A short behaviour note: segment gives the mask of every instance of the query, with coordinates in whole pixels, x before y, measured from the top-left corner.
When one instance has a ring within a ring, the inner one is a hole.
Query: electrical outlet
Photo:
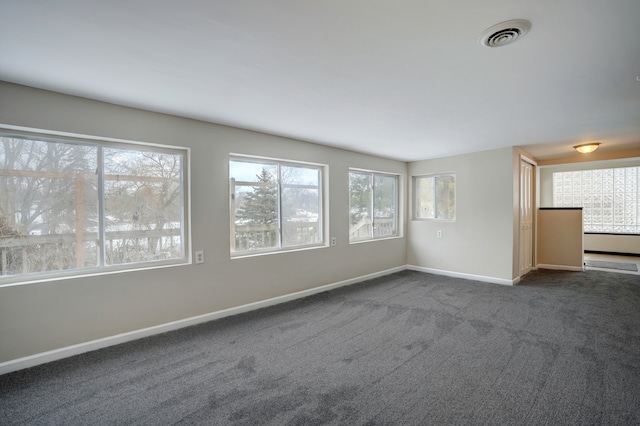
[[[443,236],[442,230],[437,230],[437,238],[442,238]]]
[[[334,247],[337,245],[337,238],[335,237],[331,237],[331,246]]]
[[[204,251],[196,251],[195,254],[195,263],[198,264],[202,264],[205,262],[204,255]]]

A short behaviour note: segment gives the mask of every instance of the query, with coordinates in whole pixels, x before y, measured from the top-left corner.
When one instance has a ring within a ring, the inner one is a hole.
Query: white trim
[[[395,235],[393,236],[376,237],[365,239],[361,239],[350,241],[349,240],[349,244],[357,244],[368,243],[378,241],[382,241],[396,239],[404,237],[401,235]]]
[[[234,161],[235,158],[238,161],[242,161],[256,163],[272,162],[279,163],[283,163],[286,165],[290,165],[294,166],[301,165],[306,165],[325,168],[328,169],[329,165],[324,163],[319,163],[303,160],[295,160],[272,157],[270,157],[230,152],[228,161]]]
[[[11,125],[3,123],[0,123],[0,130],[4,130],[8,132],[16,132],[28,137],[42,136],[47,137],[47,136],[55,138],[58,137],[77,139],[84,142],[98,141],[103,142],[113,142],[121,144],[156,147],[157,148],[167,148],[171,150],[190,150],[190,147],[150,142],[108,137],[86,134],[51,130],[21,126]]]
[[[411,210],[411,220],[416,221],[432,221],[440,223],[445,222],[456,223],[457,197],[456,198],[457,188],[457,181],[456,172],[447,172],[445,173],[441,173],[418,175],[413,175],[411,178],[411,201],[412,205]],[[435,189],[436,187],[436,180],[440,177],[453,177],[454,181],[454,218],[443,218],[435,217],[437,214],[437,197]],[[417,207],[418,201],[418,195],[416,190],[417,180],[424,178],[434,178],[434,218],[418,217],[417,215],[418,211]]]
[[[330,248],[328,240],[323,243],[314,245],[306,246],[297,246],[275,249],[271,248],[230,252],[230,260],[249,258],[254,257],[274,255],[294,252],[312,250],[317,249]]]
[[[7,275],[8,278],[0,278],[0,288],[6,287],[36,284],[41,284],[49,282],[72,279],[115,274],[140,271],[183,266],[190,266],[192,263],[191,257],[186,257],[178,263],[161,263],[155,264],[148,262],[144,262],[144,266],[136,266],[136,263],[129,264],[133,266],[127,268],[111,269],[94,267],[90,268],[82,268],[74,270],[66,270],[41,273],[33,273],[33,277],[29,276],[30,279],[26,279],[25,275],[20,276],[16,275],[11,276]]]
[[[348,171],[349,173],[353,172],[356,173],[371,174],[375,174],[391,176],[398,176],[402,175],[400,173],[390,172],[375,170],[352,167],[349,167]]]
[[[0,287],[4,287],[44,283],[55,281],[128,272],[142,271],[168,267],[187,266],[192,264],[191,201],[191,148],[186,146],[170,145],[74,133],[11,125],[0,123],[0,133],[14,134],[18,136],[33,138],[41,137],[45,140],[50,139],[60,142],[71,142],[84,145],[116,147],[122,149],[132,146],[153,148],[155,152],[174,153],[178,150],[180,156],[184,155],[182,190],[181,195],[184,191],[184,207],[181,214],[184,236],[183,249],[184,257],[166,260],[137,262],[114,265],[99,265],[91,267],[0,276]],[[102,216],[102,211],[98,216]]]
[[[524,161],[535,167],[538,167],[537,162],[534,160],[522,154],[520,154],[520,160],[523,161]]]
[[[95,350],[182,328],[263,308],[310,296],[316,294],[402,271],[408,270],[496,284],[512,286],[520,281],[520,276],[512,280],[435,269],[410,265],[397,267],[329,284],[289,294],[218,311],[171,322],[86,342],[32,355],[0,363],[0,375],[39,365]],[[537,268],[555,269],[550,265],[537,265]],[[557,269],[568,267],[558,267]]]
[[[0,363],[0,375],[95,350],[182,328],[275,305],[294,300],[379,277],[406,270],[406,265],[370,274],[285,295],[205,314],[163,324],[77,344]]]
[[[267,164],[275,166],[277,177],[274,189],[277,189],[277,203],[278,207],[277,212],[278,219],[277,224],[278,242],[277,246],[253,250],[230,251],[230,259],[235,259],[258,256],[276,254],[295,251],[330,247],[329,242],[329,235],[328,208],[325,204],[328,200],[329,189],[328,184],[329,164],[315,163],[305,161],[281,159],[235,153],[230,153],[227,162],[227,171],[229,179],[232,180],[230,162],[260,164]],[[282,166],[287,167],[305,167],[309,169],[317,169],[320,174],[317,189],[319,193],[320,209],[318,212],[318,226],[322,232],[321,236],[323,240],[319,243],[308,244],[304,245],[295,245],[287,247],[283,247],[282,210],[281,201],[283,189],[282,178]]]
[[[584,270],[584,267],[576,266],[559,265],[545,264],[538,264],[537,267],[539,269],[560,270],[570,271],[581,272]]]
[[[411,265],[407,265],[407,269],[415,271],[423,272],[452,277],[485,282],[497,284],[504,285],[512,286],[519,281],[519,278],[511,280],[479,275],[469,274],[436,269],[417,266]]]
[[[371,174],[372,178],[372,184],[375,179],[375,175],[377,175],[396,178],[396,198],[395,196],[396,212],[395,216],[396,222],[396,235],[377,237],[374,236],[355,240],[351,240],[350,234],[348,240],[348,244],[356,244],[404,237],[405,217],[405,200],[404,195],[406,192],[405,183],[406,175],[403,173],[397,173],[380,171],[365,169],[350,167],[348,170],[348,178],[350,181],[350,174]],[[372,200],[374,198],[372,193]]]

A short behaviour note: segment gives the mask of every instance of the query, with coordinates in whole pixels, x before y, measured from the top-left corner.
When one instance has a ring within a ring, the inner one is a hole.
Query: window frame
[[[233,250],[230,242],[229,248],[230,258],[235,259],[300,251],[329,247],[328,230],[328,165],[313,162],[252,155],[237,153],[230,153],[227,162],[227,177],[231,190],[231,177],[230,162],[235,161],[240,162],[271,165],[275,165],[278,174],[276,183],[277,193],[277,243],[275,247],[241,250]],[[283,241],[283,223],[282,193],[285,186],[292,186],[281,181],[281,170],[282,166],[315,169],[319,171],[318,184],[318,234],[320,241],[315,243],[284,246]],[[235,232],[231,225],[231,221],[235,214],[231,209],[231,204],[236,194],[229,192],[229,218],[228,222],[230,239],[235,238]]]
[[[412,209],[413,211],[412,216],[413,220],[420,221],[455,222],[457,217],[457,180],[455,172],[447,172],[443,173],[436,173],[420,175],[416,175],[412,177]],[[441,218],[437,216],[438,211],[437,206],[438,202],[437,189],[437,179],[441,177],[453,177],[454,191],[453,218]],[[419,179],[424,179],[427,178],[434,178],[434,217],[420,217],[418,204],[419,202],[419,192],[417,189]]]
[[[402,238],[402,194],[403,176],[398,173],[380,171],[350,167],[348,171],[348,194],[349,198],[348,213],[348,238],[349,244],[357,244],[396,238]],[[357,174],[365,174],[371,176],[371,191],[370,212],[372,217],[371,236],[354,239],[351,238],[351,221],[350,217],[351,211],[351,199],[350,182],[352,173]],[[391,177],[395,178],[394,217],[394,223],[395,233],[391,235],[376,236],[374,231],[375,225],[375,210],[374,206],[375,200],[375,177]]]
[[[96,147],[97,175],[97,237],[98,264],[93,266],[5,275],[0,274],[0,287],[28,284],[135,271],[187,265],[192,263],[191,230],[191,202],[190,173],[191,151],[190,147],[137,141],[75,133],[23,127],[1,124],[0,129],[0,137],[12,137],[45,142]],[[180,224],[181,256],[169,259],[149,260],[126,263],[107,264],[105,258],[105,200],[103,151],[108,148],[174,154],[181,155],[180,199],[181,197]]]

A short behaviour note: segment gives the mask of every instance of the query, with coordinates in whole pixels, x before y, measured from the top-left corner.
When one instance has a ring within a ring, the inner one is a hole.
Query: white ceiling
[[[601,149],[640,148],[640,0],[396,0],[232,0],[132,0],[0,0],[0,80],[171,114],[235,126],[407,161],[431,158],[510,146],[524,146],[539,159],[568,155],[575,144],[596,140],[603,143]],[[529,19],[533,27],[518,43],[496,48],[482,47],[477,40],[484,29],[509,19]]]

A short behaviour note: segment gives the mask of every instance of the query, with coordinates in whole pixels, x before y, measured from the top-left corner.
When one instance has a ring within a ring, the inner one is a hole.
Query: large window
[[[455,220],[455,174],[444,174],[442,175],[418,176],[414,177],[414,219],[430,219]]]
[[[185,179],[187,151],[180,149],[165,149],[143,145],[37,137],[5,133],[0,135],[0,282],[56,274],[83,271],[109,270],[186,262],[186,196]]]
[[[356,170],[352,170],[349,174],[349,238],[350,242],[369,240],[379,238],[398,236],[398,176],[387,174]]]
[[[244,255],[259,252],[268,252],[294,248],[324,245],[324,237],[322,210],[323,193],[322,188],[324,166],[302,163],[297,163],[257,158],[232,157],[229,162],[230,192],[230,224],[231,230],[230,247],[232,255]]]
[[[640,167],[617,168],[562,172],[553,172],[553,207],[583,207],[583,217],[584,231],[594,233],[640,234]]]

